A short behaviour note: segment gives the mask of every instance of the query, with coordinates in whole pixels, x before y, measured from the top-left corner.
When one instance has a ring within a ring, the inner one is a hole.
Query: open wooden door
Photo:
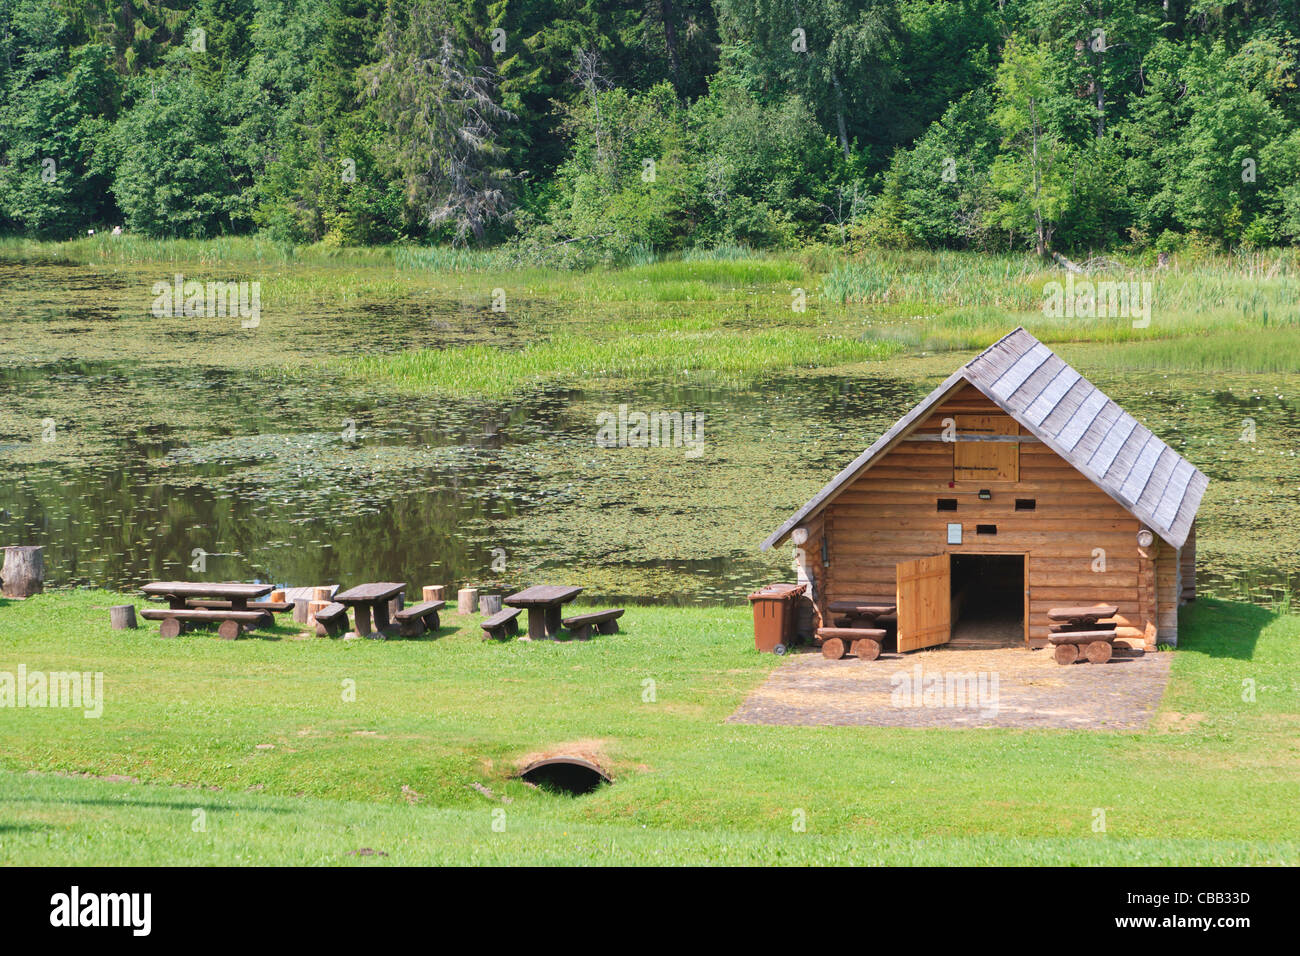
[[[903,652],[940,645],[949,642],[951,633],[950,559],[947,553],[896,564],[898,651]]]

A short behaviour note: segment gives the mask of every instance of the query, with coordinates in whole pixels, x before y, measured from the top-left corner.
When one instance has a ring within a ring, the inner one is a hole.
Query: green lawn
[[[1202,601],[1185,612],[1169,690],[1152,729],[1138,733],[753,727],[724,724],[724,719],[778,661],[752,651],[746,608],[630,608],[623,633],[582,644],[482,644],[472,624],[434,641],[335,641],[282,637],[228,643],[202,632],[163,642],[152,624],[128,633],[109,631],[107,608],[121,596],[87,591],[47,593],[24,602],[0,602],[0,671],[102,670],[105,701],[101,719],[57,709],[0,709],[0,864],[67,864],[616,862],[1109,863],[1300,863],[1297,690],[1300,620],[1248,605]],[[600,754],[617,783],[581,799],[535,790],[511,778],[520,757],[575,745]],[[1097,808],[1105,809],[1106,833],[1092,832]],[[356,701],[344,701],[345,681],[355,681]],[[1243,681],[1253,681],[1254,702],[1243,701]],[[792,830],[797,810],[806,818],[806,832]],[[353,855],[365,847],[388,855]]]

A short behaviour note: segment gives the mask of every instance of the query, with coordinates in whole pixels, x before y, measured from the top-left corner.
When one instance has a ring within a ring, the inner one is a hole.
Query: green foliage
[[[988,119],[992,109],[991,97],[979,89],[956,102],[925,133],[912,149],[895,153],[866,227],[867,237],[880,244],[904,246],[942,246],[957,247],[985,244],[990,197],[989,173],[996,154],[998,135]]]
[[[189,66],[186,53],[178,50],[169,59],[166,70],[134,83],[136,102],[114,128],[118,160],[112,188],[128,228],[156,236],[201,237],[232,231],[238,215],[236,182],[225,146],[224,131],[208,95]]]
[[[106,178],[104,148],[118,100],[118,80],[109,68],[107,47],[91,43],[68,52],[65,42],[69,27],[66,20],[41,0],[25,0],[7,9],[3,52],[9,65],[3,76],[5,98],[0,110],[0,223],[33,236],[64,237],[80,232],[103,215]]]
[[[1295,0],[1261,5],[1054,0],[663,0],[641,5],[587,0],[0,0],[0,232],[55,238],[119,223],[152,237],[261,232],[282,244],[368,245],[402,240],[503,242],[525,260],[578,266],[726,244],[768,249],[799,245],[1071,249],[1150,247],[1166,233],[1217,247],[1259,248],[1300,241],[1300,41]],[[640,178],[652,158],[656,178]]]
[[[1058,75],[1052,71],[1050,53],[1045,43],[1034,44],[1014,35],[1008,42],[995,80],[996,97],[993,121],[1002,134],[1001,150],[990,171],[990,185],[1001,201],[988,215],[993,225],[1032,239],[1039,254],[1047,254],[1058,224],[1068,208],[1071,174],[1080,159],[1055,121],[1064,95]]]

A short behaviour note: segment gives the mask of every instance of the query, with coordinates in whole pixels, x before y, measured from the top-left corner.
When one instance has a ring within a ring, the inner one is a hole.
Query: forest
[[[784,249],[811,245],[1066,253],[1119,250],[1237,249],[1295,245],[1300,238],[1300,0],[647,0],[642,4],[579,0],[0,0],[0,234],[52,240],[113,230],[150,237],[201,238],[255,234],[279,243],[359,246],[404,243],[498,246],[522,263],[579,266],[703,248]]]

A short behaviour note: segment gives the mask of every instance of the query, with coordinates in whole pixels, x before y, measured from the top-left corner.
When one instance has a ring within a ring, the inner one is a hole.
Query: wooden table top
[[[270,594],[274,585],[229,583],[181,582],[153,582],[142,587],[141,591],[148,596],[174,596],[179,598],[202,597],[221,599],[248,599],[261,597]]]
[[[503,603],[515,607],[529,607],[555,605],[567,603],[577,597],[583,591],[582,587],[550,585],[534,585],[505,598]]]
[[[363,603],[389,600],[408,589],[404,582],[376,582],[359,585],[341,593],[335,595],[334,601],[338,603]]]
[[[1113,605],[1097,605],[1093,606],[1065,607],[1049,609],[1048,614],[1049,619],[1055,621],[1088,620],[1096,620],[1113,617],[1118,613],[1118,607]]]
[[[895,603],[856,601],[834,601],[829,603],[828,608],[832,613],[843,613],[876,616],[881,616],[896,612],[897,608]]]

